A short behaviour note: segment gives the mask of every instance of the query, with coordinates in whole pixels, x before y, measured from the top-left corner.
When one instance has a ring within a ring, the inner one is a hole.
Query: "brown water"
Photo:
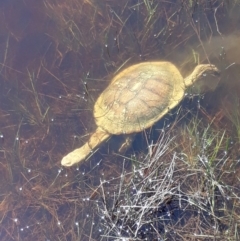
[[[215,0],[209,1],[152,1],[148,0],[100,1],[86,0],[36,1],[32,0],[18,1],[0,1],[0,139],[0,179],[0,209],[1,215],[0,240],[100,240],[103,230],[99,223],[94,196],[90,202],[85,199],[93,194],[102,179],[116,177],[122,170],[122,158],[114,154],[122,137],[116,137],[105,145],[85,163],[68,169],[62,168],[60,162],[62,156],[84,143],[95,127],[92,111],[95,100],[117,71],[134,63],[150,60],[168,60],[178,66],[183,76],[187,75],[197,63],[212,63],[218,66],[221,71],[220,83],[215,91],[206,95],[201,104],[207,112],[205,120],[218,116],[219,125],[234,133],[234,126],[228,120],[224,106],[229,110],[239,108],[240,84],[240,47],[240,2]],[[145,134],[139,134],[128,155],[146,150]],[[160,123],[154,127],[150,139],[159,134],[153,131],[164,124]],[[125,169],[130,168],[131,162],[125,162]]]

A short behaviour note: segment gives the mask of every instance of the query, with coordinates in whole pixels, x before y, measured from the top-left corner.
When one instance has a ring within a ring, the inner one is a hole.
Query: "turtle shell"
[[[183,78],[178,69],[172,64],[168,62],[146,62],[130,66],[115,76],[110,84],[102,93],[97,100],[94,107],[94,116],[97,125],[107,132],[115,135],[122,134],[128,134],[141,131],[146,128],[150,127],[171,109],[175,107],[183,98],[185,89]]]

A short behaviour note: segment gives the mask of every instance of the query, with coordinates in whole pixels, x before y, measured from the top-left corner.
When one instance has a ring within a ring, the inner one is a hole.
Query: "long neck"
[[[76,149],[65,156],[63,158],[61,162],[62,165],[65,166],[71,166],[78,163],[82,161],[90,155],[92,151],[93,151],[103,142],[108,138],[110,137],[110,135],[99,127],[98,127],[95,132],[91,135],[89,140],[81,147]]]

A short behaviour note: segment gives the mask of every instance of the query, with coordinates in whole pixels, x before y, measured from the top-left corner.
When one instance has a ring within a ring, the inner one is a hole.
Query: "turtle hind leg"
[[[98,129],[90,136],[90,138],[82,147],[78,148],[64,156],[61,162],[61,165],[66,166],[71,166],[78,163],[82,161],[95,149],[103,142],[108,138],[110,137],[110,134],[100,128],[96,128]]]

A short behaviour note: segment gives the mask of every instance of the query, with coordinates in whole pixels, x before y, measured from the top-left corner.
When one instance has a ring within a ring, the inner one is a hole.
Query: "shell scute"
[[[173,64],[166,62],[147,62],[131,66],[118,74],[115,77],[107,88],[101,94],[95,104],[94,109],[94,115],[97,126],[112,134],[131,133],[140,131],[152,125],[178,103],[183,96],[184,88],[183,78],[178,70]]]

